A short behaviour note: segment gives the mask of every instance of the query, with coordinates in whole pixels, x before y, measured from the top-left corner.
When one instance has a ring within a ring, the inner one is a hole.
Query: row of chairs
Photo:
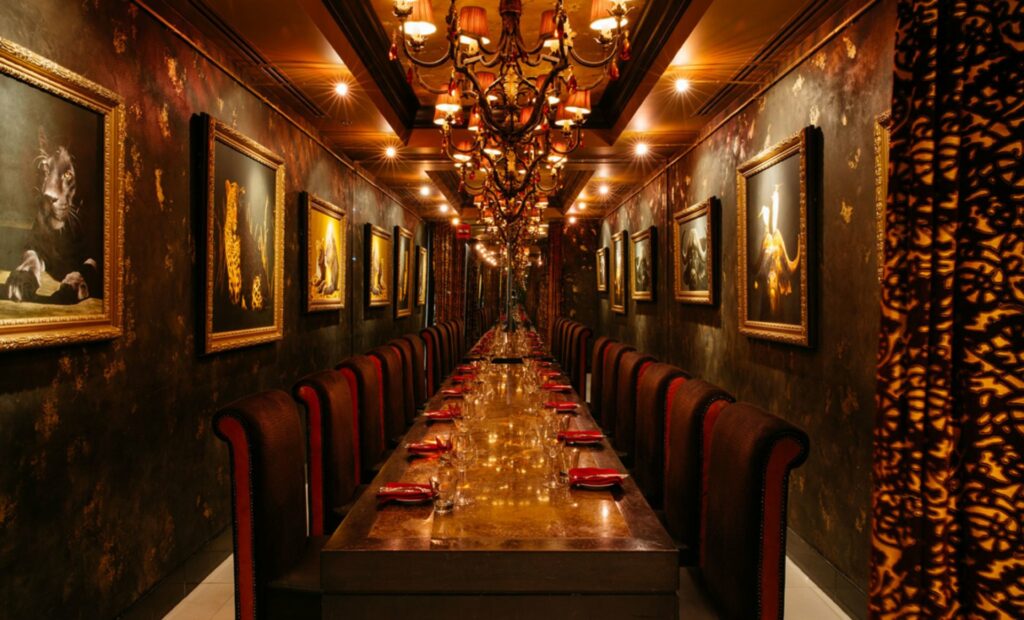
[[[737,403],[731,394],[670,364],[662,363],[626,344],[601,336],[592,344],[590,410],[633,473],[636,483],[661,517],[680,549],[681,604],[691,612],[703,611],[711,617],[777,619],[783,618],[787,495],[789,471],[803,463],[810,448],[805,432],[751,404]]]
[[[416,334],[408,334],[362,354],[346,358],[333,369],[312,373],[295,383],[292,397],[279,389],[251,395],[234,402],[217,413],[213,422],[215,433],[229,445],[231,465],[236,619],[320,617],[320,584],[319,553],[324,543],[366,488],[421,409],[466,353],[464,322],[455,320],[430,326]],[[298,405],[305,406],[305,431]]]
[[[593,331],[588,327],[576,321],[561,317],[556,319],[552,325],[550,349],[552,355],[561,366],[577,393],[584,394],[586,387],[586,379],[588,372],[588,354],[593,336]]]

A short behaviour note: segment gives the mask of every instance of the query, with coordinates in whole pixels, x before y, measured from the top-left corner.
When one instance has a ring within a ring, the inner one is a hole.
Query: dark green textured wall
[[[870,531],[871,441],[874,418],[875,368],[879,315],[879,285],[876,277],[873,130],[875,117],[889,109],[895,20],[891,2],[876,4],[650,184],[604,220],[600,245],[610,246],[610,236],[623,228],[632,233],[653,225],[659,230],[658,303],[630,302],[625,317],[611,313],[607,295],[601,296],[601,333],[624,340],[803,427],[812,438],[811,458],[791,477],[789,525],[860,588],[866,590]],[[736,168],[741,162],[808,125],[820,126],[823,150],[823,193],[819,208],[815,346],[808,349],[753,339],[739,333],[736,282]],[[681,304],[672,300],[671,217],[673,212],[713,196],[721,202],[720,302],[714,308]]]
[[[230,522],[227,449],[211,432],[210,419],[219,406],[250,392],[289,387],[304,374],[331,366],[353,351],[359,352],[421,326],[422,307],[406,320],[394,321],[392,311],[364,309],[362,224],[372,222],[390,229],[398,223],[415,231],[417,245],[426,245],[423,223],[357,175],[136,5],[122,0],[0,2],[0,35],[121,94],[127,109],[125,220],[125,336],[111,342],[0,354],[0,616],[14,618],[97,618],[114,616]],[[193,310],[200,286],[195,273],[195,221],[190,196],[190,118],[203,111],[214,115],[284,157],[286,169],[284,341],[201,358],[196,352],[196,335],[201,326]],[[306,315],[302,310],[298,208],[300,191],[311,191],[349,210],[349,295],[345,311]]]

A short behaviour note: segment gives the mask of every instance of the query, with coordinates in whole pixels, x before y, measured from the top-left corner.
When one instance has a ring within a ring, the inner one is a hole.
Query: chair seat
[[[325,536],[307,538],[307,544],[296,564],[279,577],[267,584],[266,606],[268,618],[286,618],[298,620],[321,618],[321,592],[320,553],[329,538]]]
[[[701,582],[699,571],[693,568],[681,567],[679,574],[679,588],[678,592],[679,602],[679,618],[687,620],[718,620],[721,616],[716,610],[713,602],[708,596]]]

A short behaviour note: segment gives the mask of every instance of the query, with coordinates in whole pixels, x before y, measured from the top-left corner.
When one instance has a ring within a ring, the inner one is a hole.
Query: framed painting
[[[627,272],[626,266],[628,247],[628,233],[624,230],[612,235],[612,254],[610,294],[610,304],[613,312],[620,314],[626,314],[626,297],[628,293],[628,284],[626,280]]]
[[[395,318],[403,318],[412,315],[414,300],[414,288],[413,269],[415,257],[412,231],[396,225],[394,234],[395,244],[394,249],[395,253],[394,264]]]
[[[678,301],[692,304],[713,305],[715,301],[715,257],[717,233],[717,224],[714,207],[716,202],[713,197],[703,202],[680,210],[673,217],[673,234],[674,298]]]
[[[597,288],[598,292],[608,292],[608,256],[609,250],[607,246],[597,250],[596,255],[596,266]]]
[[[122,335],[123,296],[122,285],[125,114],[122,100],[117,94],[0,37],[0,109],[4,111],[0,126],[0,255],[0,351],[110,339]]]
[[[428,275],[428,270],[429,266],[427,249],[421,246],[417,246],[417,255],[418,259],[417,266],[417,284],[416,291],[417,297],[416,306],[425,306],[427,297]]]
[[[879,283],[883,280],[885,263],[886,214],[887,204],[889,165],[889,148],[891,128],[891,115],[888,111],[876,117],[874,126],[875,174],[875,208],[876,230],[877,274]]]
[[[305,295],[307,312],[330,311],[344,308],[346,295],[347,217],[343,209],[312,194],[303,193],[305,224]]]
[[[366,297],[369,308],[387,306],[392,303],[392,236],[386,229],[370,224],[365,224],[366,266]]]
[[[632,258],[630,262],[630,280],[633,299],[637,301],[654,301],[656,289],[656,230],[653,226],[643,231],[633,234],[631,238],[633,247]]]
[[[283,335],[284,162],[281,157],[236,130],[209,116],[204,116],[206,131],[206,222],[204,350],[206,354],[279,340]]]
[[[810,346],[809,267],[815,259],[809,255],[808,224],[808,204],[817,204],[809,192],[809,148],[812,128],[808,127],[746,161],[737,169],[738,221],[738,271],[739,327],[741,332],[750,336],[805,346]]]

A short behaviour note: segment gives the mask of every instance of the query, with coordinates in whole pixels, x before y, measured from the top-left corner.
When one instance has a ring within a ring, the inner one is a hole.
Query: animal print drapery
[[[1024,284],[1024,4],[1024,0],[899,0],[890,153],[890,170],[878,377],[878,422],[875,436],[872,555],[870,604],[874,618],[1024,617]]]
[[[432,263],[434,283],[435,322],[464,318],[465,306],[465,257],[466,243],[456,239],[454,228],[446,223],[433,223]]]

